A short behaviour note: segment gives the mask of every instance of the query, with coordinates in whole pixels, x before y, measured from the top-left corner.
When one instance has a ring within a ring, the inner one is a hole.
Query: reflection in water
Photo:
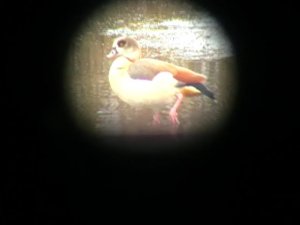
[[[192,69],[197,72],[205,74],[208,78],[207,85],[215,94],[219,103],[215,103],[203,96],[185,99],[182,106],[179,110],[179,119],[181,123],[179,129],[180,133],[200,132],[209,130],[223,121],[230,109],[234,95],[235,85],[234,81],[235,63],[231,46],[223,31],[216,21],[204,10],[195,11],[192,6],[186,3],[175,4],[171,2],[158,0],[146,1],[120,1],[98,11],[85,22],[72,41],[70,51],[66,84],[68,99],[75,119],[83,129],[105,135],[140,134],[155,134],[159,133],[168,134],[171,126],[168,120],[168,106],[162,116],[162,126],[154,128],[151,124],[152,120],[152,113],[149,109],[141,108],[134,108],[121,101],[111,90],[108,80],[108,73],[111,62],[105,58],[111,47],[112,42],[115,37],[126,35],[136,38],[143,49],[142,53],[144,57],[150,57],[159,59]]]

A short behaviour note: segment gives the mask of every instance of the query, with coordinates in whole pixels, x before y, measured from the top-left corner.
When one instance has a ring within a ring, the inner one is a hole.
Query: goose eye
[[[126,42],[125,40],[121,40],[117,43],[118,47],[125,47],[123,46],[127,43]]]

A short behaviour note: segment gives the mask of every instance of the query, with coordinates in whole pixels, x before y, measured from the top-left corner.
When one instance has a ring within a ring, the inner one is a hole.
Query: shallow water
[[[98,11],[86,22],[75,36],[71,44],[68,62],[68,69],[66,83],[67,96],[74,119],[82,128],[94,133],[107,135],[150,134],[169,134],[172,129],[167,114],[169,106],[162,112],[162,124],[156,127],[152,126],[152,111],[144,108],[134,108],[121,101],[111,90],[108,80],[108,73],[111,62],[104,57],[110,50],[114,38],[125,35],[135,37],[141,44],[143,56],[164,60],[193,70],[204,74],[208,77],[207,86],[214,92],[218,102],[216,103],[204,96],[186,98],[178,112],[181,124],[176,132],[185,133],[206,131],[223,122],[230,110],[235,90],[235,60],[231,45],[218,23],[205,11],[193,11],[190,5],[177,6],[170,2],[150,1],[136,1],[140,4],[133,7],[136,14],[132,15],[133,5],[123,3],[113,9],[106,8],[106,10]],[[169,10],[163,10],[165,6]]]

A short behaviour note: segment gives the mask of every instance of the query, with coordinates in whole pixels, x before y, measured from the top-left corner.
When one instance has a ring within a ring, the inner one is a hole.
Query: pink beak
[[[116,49],[114,47],[110,52],[110,53],[105,56],[109,59],[111,59],[116,57],[118,53]]]

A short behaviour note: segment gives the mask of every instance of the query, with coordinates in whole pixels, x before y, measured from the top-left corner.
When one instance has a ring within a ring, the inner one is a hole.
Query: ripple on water
[[[218,59],[228,57],[233,55],[232,48],[229,41],[225,35],[224,32],[215,20],[209,17],[203,17],[200,19],[189,20],[179,19],[175,19],[163,20],[159,22],[155,21],[143,22],[136,22],[134,27],[128,26],[102,30],[101,34],[112,37],[124,36],[125,35],[139,38],[139,43],[144,47],[156,49],[160,49],[162,54],[167,54],[171,50],[174,58],[181,58],[183,57],[189,60],[193,60],[201,58],[208,59]]]

